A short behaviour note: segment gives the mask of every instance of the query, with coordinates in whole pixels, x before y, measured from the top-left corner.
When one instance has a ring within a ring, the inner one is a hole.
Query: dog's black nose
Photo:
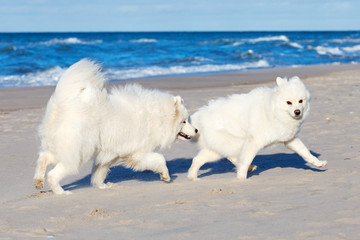
[[[296,116],[300,115],[301,111],[298,109],[297,108],[294,112],[294,113]]]
[[[195,133],[198,133],[198,129],[195,129]]]

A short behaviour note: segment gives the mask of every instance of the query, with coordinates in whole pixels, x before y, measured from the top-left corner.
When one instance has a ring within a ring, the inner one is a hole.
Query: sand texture
[[[328,160],[328,165],[321,169],[313,168],[297,155],[281,145],[261,151],[253,161],[258,167],[245,182],[236,181],[235,167],[227,160],[204,165],[199,172],[201,181],[193,182],[187,180],[186,175],[192,159],[197,153],[196,145],[189,142],[178,141],[169,149],[164,152],[172,179],[171,183],[162,182],[157,174],[150,172],[137,172],[118,166],[112,168],[106,180],[115,183],[112,189],[100,190],[90,186],[91,163],[84,166],[79,174],[62,180],[64,188],[73,192],[70,196],[54,196],[46,184],[43,192],[36,191],[32,182],[39,146],[37,128],[54,87],[24,88],[0,88],[0,150],[1,154],[0,183],[0,239],[151,239],[360,239],[360,115],[358,109],[360,98],[360,65],[343,65],[338,66],[320,66],[251,71],[239,73],[218,74],[139,80],[145,87],[159,88],[182,96],[191,114],[210,99],[235,93],[244,93],[258,86],[275,86],[275,76],[285,76],[300,75],[312,93],[312,105],[310,114],[303,126],[300,137],[303,141],[320,160]]]

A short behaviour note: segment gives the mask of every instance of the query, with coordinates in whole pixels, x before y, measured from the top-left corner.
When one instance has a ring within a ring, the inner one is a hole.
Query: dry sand
[[[120,167],[112,167],[107,180],[115,183],[112,189],[98,190],[90,186],[91,163],[83,167],[80,174],[66,178],[62,183],[67,190],[72,190],[73,194],[69,196],[57,196],[50,193],[47,185],[41,194],[33,186],[32,182],[37,156],[39,141],[35,135],[45,109],[46,103],[54,88],[50,87],[32,88],[0,88],[0,150],[1,154],[0,183],[0,239],[29,239],[33,238],[80,239],[360,239],[360,115],[357,110],[360,100],[360,65],[340,65],[336,66],[320,66],[250,71],[246,72],[137,80],[147,87],[160,88],[182,96],[191,114],[210,99],[235,93],[243,93],[261,85],[274,86],[275,76],[285,76],[300,75],[313,94],[311,112],[302,129],[301,138],[320,159],[329,161],[324,169],[311,168],[298,156],[282,146],[264,150],[253,161],[259,168],[244,182],[237,181],[234,166],[226,160],[205,165],[199,172],[201,181],[191,182],[186,179],[186,173],[197,150],[195,144],[180,141],[164,152],[173,181],[167,184],[159,180],[159,176],[151,172],[136,172]]]

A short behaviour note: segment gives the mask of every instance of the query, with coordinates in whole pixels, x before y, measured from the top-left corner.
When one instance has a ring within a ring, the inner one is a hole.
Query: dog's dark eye
[[[287,102],[288,105],[292,105],[292,102],[288,101]]]
[[[300,101],[299,99],[299,103],[302,103],[303,102],[302,98]]]
[[[186,120],[184,120],[183,123],[186,124]]]

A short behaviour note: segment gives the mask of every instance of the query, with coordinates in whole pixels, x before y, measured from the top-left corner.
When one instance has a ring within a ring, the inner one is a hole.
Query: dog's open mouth
[[[190,140],[191,138],[192,137],[182,132],[180,132],[177,134],[181,137],[186,138],[184,139]]]
[[[302,115],[292,115],[292,117],[296,120],[301,120],[302,119]]]

